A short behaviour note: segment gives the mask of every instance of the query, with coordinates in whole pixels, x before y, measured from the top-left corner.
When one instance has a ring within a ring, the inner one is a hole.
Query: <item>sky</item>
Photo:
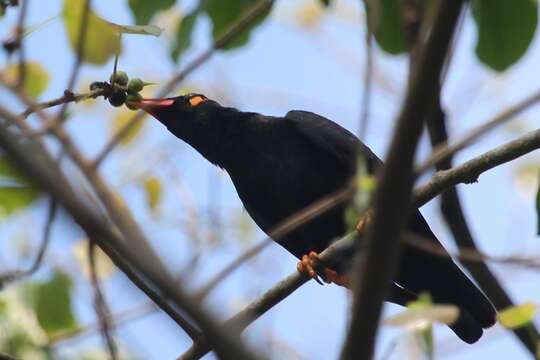
[[[295,12],[310,1],[289,2],[278,1],[269,19],[252,34],[249,44],[241,49],[219,53],[191,75],[182,86],[202,92],[226,105],[270,115],[283,115],[291,109],[310,110],[332,119],[353,132],[358,129],[365,57],[363,15],[358,1],[342,0],[313,24]],[[247,217],[226,173],[210,165],[190,147],[173,137],[159,123],[148,120],[144,125],[143,134],[132,144],[115,151],[102,168],[103,176],[124,198],[165,262],[172,270],[179,271],[191,260],[194,249],[201,252],[196,267],[184,280],[189,288],[195,289],[249,246],[263,239],[264,235]],[[338,357],[346,329],[350,297],[347,291],[334,285],[320,286],[312,280],[266,314],[245,332],[246,341],[275,359],[332,359]],[[535,180],[525,169],[539,166],[539,154],[531,155],[483,174],[476,184],[458,186],[473,233],[481,249],[494,256],[517,254],[535,255],[539,252],[534,205]],[[456,139],[514,102],[537,90],[540,55],[538,35],[524,58],[504,74],[496,74],[478,62],[474,54],[476,31],[469,14],[463,25],[448,74],[443,100],[451,136]],[[213,292],[205,304],[218,318],[226,319],[296,268],[296,259],[275,244],[230,277]],[[407,62],[404,56],[392,57],[376,49],[373,92],[366,142],[380,157],[384,157],[405,86]],[[205,18],[196,25],[193,45],[177,65],[168,58],[169,33],[157,38],[126,35],[119,67],[132,75],[161,83],[210,45],[210,23]],[[117,328],[118,340],[144,359],[173,359],[188,348],[191,341],[164,315],[156,313]],[[51,82],[42,99],[58,97],[64,89],[73,61],[73,55],[67,44],[61,20],[56,20],[27,36],[27,58],[40,61],[50,74]],[[444,326],[435,327],[435,357],[448,360],[525,358],[527,354],[513,336],[496,324],[475,346],[463,344]],[[74,115],[66,126],[88,157],[97,154],[111,134],[110,123],[117,110],[101,102],[91,108],[80,104],[70,108]],[[535,107],[517,118],[510,126],[502,126],[456,156],[456,163],[462,162],[537,127],[539,108]],[[535,272],[494,264],[493,269],[516,302],[540,301]],[[72,244],[83,235],[65,219],[55,226],[50,262],[73,269]],[[106,296],[115,312],[145,301],[144,297],[118,273],[104,283]],[[160,220],[148,213],[137,178],[149,173],[166,180],[167,191]],[[382,326],[378,337],[377,358],[381,358],[396,339],[401,339],[389,359],[415,358],[401,330]],[[93,0],[93,6],[101,16],[116,23],[131,24],[133,20],[126,1]],[[190,240],[182,227],[189,215],[189,203],[199,210],[199,228],[217,226],[221,236],[213,240],[204,233],[199,244]],[[28,24],[38,24],[61,13],[61,0],[31,1]],[[421,208],[432,229],[449,249],[455,249],[451,236],[440,217],[436,201]],[[45,202],[40,202],[31,212],[1,225],[0,234],[12,234],[24,223],[42,224]],[[81,322],[91,322],[94,316],[88,286],[78,285],[76,311]],[[110,62],[104,66],[83,65],[80,84],[107,79],[113,66]],[[102,344],[98,336],[83,339],[58,345],[59,354],[69,357],[80,349]],[[429,143],[424,135],[418,153],[419,160],[429,154]],[[229,225],[240,221],[247,223],[247,236]],[[402,310],[398,306],[386,304],[383,318]],[[74,182],[81,182],[73,167],[65,165]],[[193,2],[181,1],[176,11],[189,8]],[[155,25],[167,24],[167,16],[154,18]],[[8,21],[0,24],[0,32],[6,33]]]

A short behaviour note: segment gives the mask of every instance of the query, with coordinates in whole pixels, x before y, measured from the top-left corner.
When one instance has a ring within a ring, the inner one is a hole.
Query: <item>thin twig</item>
[[[46,251],[50,242],[51,233],[52,225],[54,221],[56,215],[57,209],[56,203],[52,197],[49,203],[49,207],[47,215],[46,221],[43,232],[43,238],[38,250],[38,252],[34,261],[30,267],[26,270],[11,271],[0,275],[0,284],[5,284],[9,282],[13,282],[32,275],[38,270],[41,264]]]
[[[156,97],[162,97],[167,95],[174,90],[176,86],[195,70],[208,61],[216,51],[227,45],[231,41],[233,40],[264,13],[270,9],[275,0],[260,0],[250,8],[219,37],[215,42],[212,47],[202,53],[186,65],[184,69],[171,78],[156,95]],[[120,129],[113,136],[96,157],[92,165],[94,168],[98,168],[115,147],[144,117],[144,113],[140,111]]]
[[[113,91],[115,90],[116,84],[117,70],[119,58],[119,53],[118,51],[115,55],[113,67],[113,70],[111,78],[111,86]],[[120,33],[119,38],[120,43],[122,39],[122,33]]]
[[[118,358],[117,353],[117,348],[112,335],[112,328],[110,320],[110,310],[104,298],[98,278],[96,269],[95,252],[96,247],[94,242],[90,237],[88,240],[88,257],[90,268],[90,275],[91,283],[94,293],[94,307],[98,320],[101,333],[109,353],[110,360],[115,360]]]
[[[15,43],[18,47],[19,58],[18,67],[18,73],[17,86],[20,87],[24,86],[25,79],[26,75],[26,68],[25,53],[23,41],[23,38],[25,22],[28,6],[29,0],[23,0],[20,9],[19,16],[15,31],[16,32]]]
[[[108,93],[108,89],[97,89],[86,93],[80,93],[76,94],[69,91],[65,90],[63,95],[57,98],[39,103],[37,103],[33,106],[30,106],[19,115],[19,117],[26,118],[30,115],[38,110],[40,110],[64,104],[71,102],[77,102],[85,100],[92,98],[96,98],[100,96],[103,96]],[[48,124],[44,125],[43,128],[38,131],[36,131],[36,135],[40,135],[50,131],[53,127],[58,125],[58,122],[56,120]]]
[[[86,0],[82,6],[81,21],[79,29],[77,41],[76,46],[76,54],[75,61],[73,67],[66,89],[68,92],[72,92],[76,83],[82,62],[84,54],[84,50],[86,43],[86,39],[90,12],[91,0]],[[65,121],[65,115],[67,108],[68,104],[67,102],[62,105],[56,117],[58,119],[59,125]]]
[[[369,119],[372,89],[372,85],[374,66],[374,61],[372,41],[373,35],[370,26],[366,26],[365,46],[366,48],[366,62],[364,70],[363,88],[360,120],[359,125],[358,136],[360,140],[364,140],[367,131]]]
[[[503,265],[519,267],[537,271],[540,270],[540,256],[535,257],[519,255],[497,256],[489,255],[475,248],[463,247],[459,247],[458,252],[454,252],[448,251],[432,241],[432,240],[412,232],[405,232],[403,238],[406,243],[423,251],[440,257],[450,258],[459,260],[464,263],[478,263],[486,261]]]
[[[144,302],[144,303],[136,305],[128,309],[107,316],[107,320],[111,323],[111,326],[116,328],[124,324],[144,317],[153,313],[155,313],[160,309],[152,302]],[[48,339],[48,345],[52,346],[65,341],[70,341],[82,340],[100,330],[100,326],[99,322],[93,322],[68,331],[55,333]]]
[[[511,161],[540,148],[540,130],[535,130],[524,135],[514,140],[497,147],[454,168],[436,172],[429,181],[414,192],[414,198],[413,205],[418,208],[438,195],[444,190],[461,183],[469,184],[476,182],[479,176],[484,172],[495,167]]]
[[[428,158],[415,168],[415,173],[419,175],[428,169],[453,155],[467,146],[492,129],[519,114],[540,101],[540,91],[538,91],[531,95],[530,95],[504,110],[486,122],[467,133],[462,139],[452,144],[448,144],[448,142],[444,142],[436,146],[431,154]]]

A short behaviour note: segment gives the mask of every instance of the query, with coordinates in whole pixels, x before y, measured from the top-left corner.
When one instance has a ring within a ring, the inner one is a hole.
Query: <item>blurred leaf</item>
[[[146,197],[148,206],[151,210],[155,210],[159,204],[160,200],[161,200],[162,190],[161,182],[156,177],[150,177],[144,181],[144,188],[146,193]]]
[[[0,316],[3,316],[5,313],[7,308],[7,304],[6,300],[2,299],[0,299]]]
[[[38,197],[39,191],[24,174],[19,171],[5,155],[0,155],[0,219],[8,216],[15,212],[28,206]]]
[[[23,86],[25,91],[32,97],[35,98],[39,97],[47,87],[49,82],[49,74],[40,63],[33,61],[28,61],[25,65],[25,77]],[[6,68],[4,73],[8,81],[14,83],[18,80],[19,68],[19,64],[13,64]]]
[[[107,22],[120,33],[133,34],[143,35],[160,36],[163,31],[163,29],[157,26],[151,25],[120,25],[115,23]]]
[[[121,53],[122,47],[118,31],[108,22],[90,10],[88,16],[88,23],[82,57],[83,61],[99,65],[103,64],[111,57],[118,53]],[[72,49],[76,52],[84,6],[84,0],[64,0],[64,6],[63,11],[64,23]]]
[[[429,295],[421,295],[418,300],[407,304],[407,310],[398,314],[392,316],[383,321],[386,325],[397,326],[402,326],[414,330],[424,330],[431,326],[432,322],[438,322],[450,325],[454,323],[459,316],[459,309],[453,305],[440,305],[432,303]]]
[[[507,328],[512,329],[522,327],[526,325],[532,321],[537,311],[538,305],[532,302],[527,302],[520,305],[510,307],[503,310],[498,313],[497,317],[500,324]]]
[[[241,242],[245,244],[250,243],[253,239],[254,232],[255,230],[254,226],[253,221],[247,214],[243,209],[235,213],[232,219],[233,224],[235,231],[235,237]]]
[[[118,112],[117,112],[111,124],[111,130],[114,134],[122,128],[129,122],[134,118],[134,112],[130,111],[124,109]],[[128,145],[133,142],[140,133],[146,120],[139,120],[136,125],[132,127],[125,137],[119,143],[123,145]]]
[[[135,18],[135,23],[141,25],[148,24],[153,16],[158,12],[169,8],[175,4],[176,0],[129,0],[129,5],[132,12]]]
[[[536,197],[536,202],[537,220],[537,235],[540,235],[540,174],[539,172],[538,181],[538,187]]]
[[[75,242],[72,249],[74,257],[76,259],[81,271],[85,277],[90,278],[91,276],[89,257],[88,239],[82,239]],[[100,248],[96,246],[94,256],[96,272],[97,277],[104,280],[110,278],[115,273],[116,269],[113,262],[110,259]]]
[[[318,0],[326,7],[328,7],[330,4],[330,0]]]
[[[178,25],[178,29],[173,43],[171,52],[171,56],[174,61],[178,61],[179,58],[184,51],[190,47],[191,41],[191,37],[196,20],[200,12],[197,10],[186,16],[181,18]]]
[[[377,42],[382,49],[387,52],[395,55],[403,53],[407,51],[405,33],[402,15],[401,0],[381,0],[379,1],[365,1],[367,14],[368,23],[374,35]]]
[[[227,1],[219,0],[207,0],[202,3],[202,8],[208,15],[212,22],[212,32],[214,40],[218,38],[239,18],[249,9],[259,1],[257,0],[231,0]],[[245,45],[248,41],[252,30],[263,22],[269,13],[269,11],[262,15],[234,39],[221,49],[233,49]]]
[[[71,292],[71,278],[66,274],[56,270],[49,281],[36,284],[34,295],[33,306],[37,316],[38,322],[45,332],[50,335],[61,330],[70,330],[76,328],[77,322],[72,311]]]
[[[376,186],[376,181],[374,176],[368,173],[367,165],[363,156],[358,157],[356,180],[356,186],[354,200],[350,206],[346,209],[345,216],[345,222],[347,226],[347,232],[354,231],[361,218],[365,213],[370,204],[372,194]]]
[[[538,2],[534,0],[472,0],[472,7],[473,15],[478,28],[478,39],[476,49],[476,53],[480,61],[497,71],[503,71],[520,59],[529,46],[536,30],[538,18]]]
[[[324,14],[324,10],[320,2],[311,1],[307,3],[302,4],[295,12],[295,18],[298,23],[303,27],[308,29],[314,27],[319,24]]]

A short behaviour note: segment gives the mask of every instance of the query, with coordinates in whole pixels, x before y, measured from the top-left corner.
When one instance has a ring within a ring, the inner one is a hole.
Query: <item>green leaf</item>
[[[169,8],[175,4],[175,0],[129,0],[129,5],[132,12],[135,18],[136,24],[148,24],[151,19],[157,12],[165,10]]]
[[[203,3],[202,8],[210,18],[212,22],[212,32],[214,40],[218,38],[237,20],[242,16],[244,12],[248,10],[259,1],[257,0],[232,0],[228,1],[218,0],[207,0]],[[263,22],[269,13],[269,11],[262,15],[233,40],[221,49],[233,49],[245,45],[248,41],[252,30]]]
[[[33,61],[28,61],[25,65],[25,77],[23,86],[25,91],[32,97],[35,98],[39,97],[47,88],[49,81],[49,74],[40,63]],[[15,83],[18,80],[19,68],[18,64],[12,64],[4,71],[7,81]]]
[[[539,172],[538,181],[538,187],[536,197],[536,202],[537,220],[537,235],[540,235],[540,174]]]
[[[176,62],[184,51],[190,47],[191,41],[191,37],[196,20],[201,12],[197,10],[184,17],[180,19],[178,27],[174,41],[172,47],[171,54],[171,58]]]
[[[520,305],[510,307],[499,312],[497,316],[499,323],[505,327],[511,329],[522,327],[530,323],[533,319],[537,311],[538,305],[532,302],[527,302]]]
[[[151,210],[155,210],[159,204],[160,200],[161,200],[162,190],[161,182],[156,177],[150,177],[144,181],[144,187],[146,194],[147,204]]]
[[[379,1],[365,1],[368,21],[371,30],[374,35],[377,42],[382,49],[387,52],[395,55],[407,52],[407,47],[404,26],[402,16],[401,0],[381,0]]]
[[[85,43],[83,48],[82,57],[83,61],[100,65],[104,64],[108,59],[116,54],[121,52],[122,48],[118,30],[107,21],[97,15],[91,10],[89,10],[88,19],[88,25],[86,30]],[[76,52],[84,7],[84,0],[64,0],[63,17],[71,48]]]
[[[503,71],[520,59],[529,46],[534,35],[538,20],[538,4],[536,0],[472,0],[472,7],[473,15],[478,28],[478,39],[476,49],[476,53],[480,61],[497,71]]]
[[[6,313],[7,307],[7,301],[4,299],[0,299],[0,317],[4,315]]]
[[[71,278],[66,274],[56,270],[49,281],[36,284],[33,296],[33,307],[36,313],[38,321],[40,325],[46,333],[50,335],[56,332],[64,330],[70,330],[77,327],[77,322],[72,310],[71,291]]]
[[[5,155],[0,155],[0,220],[19,210],[26,208],[39,196],[39,189],[22,173],[18,169]]]

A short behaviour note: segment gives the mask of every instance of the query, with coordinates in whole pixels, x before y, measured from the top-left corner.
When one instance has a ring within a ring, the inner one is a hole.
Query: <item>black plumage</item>
[[[145,99],[137,105],[150,113],[167,127],[172,133],[192,146],[208,160],[227,171],[246,210],[263,231],[268,233],[276,224],[319,199],[344,187],[355,173],[358,153],[364,156],[368,172],[373,173],[382,163],[372,151],[347,130],[320,115],[304,111],[290,111],[283,117],[272,117],[221,106],[216,102],[196,93],[169,99]],[[495,323],[495,311],[489,300],[485,297],[449,257],[434,256],[406,244],[391,296],[388,300],[402,304],[406,300],[412,299],[421,292],[429,292],[436,303],[448,303],[457,305],[461,311],[460,319],[450,327],[462,340],[471,343],[479,339],[483,329]],[[334,240],[345,233],[345,219],[344,214],[347,204],[343,204],[292,231],[277,242],[298,258],[312,251],[321,252]],[[408,229],[433,241],[434,246],[442,247],[419,211],[415,210],[409,219]],[[344,266],[335,266],[334,270],[344,272]]]

